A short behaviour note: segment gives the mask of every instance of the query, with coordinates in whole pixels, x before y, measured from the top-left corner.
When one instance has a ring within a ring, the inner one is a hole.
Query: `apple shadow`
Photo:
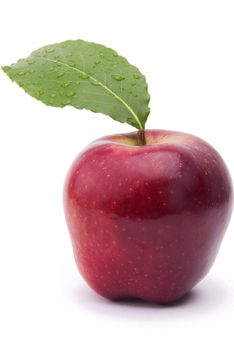
[[[166,304],[162,304],[149,302],[139,298],[135,298],[129,297],[113,300],[110,300],[110,302],[117,303],[121,305],[124,305],[132,307],[157,308],[168,308],[175,307],[183,305],[187,305],[185,304],[188,303],[192,302],[192,300],[196,298],[196,291],[192,290],[177,300]]]
[[[165,305],[152,303],[140,299],[132,298],[127,298],[113,301],[104,298],[98,295],[85,285],[81,285],[71,292],[71,296],[74,302],[88,311],[93,312],[110,317],[138,320],[141,319],[150,320],[161,317],[159,321],[168,320],[168,317],[177,319],[186,317],[192,314],[192,317],[200,316],[206,313],[216,312],[218,308],[228,305],[230,301],[234,299],[233,291],[231,291],[221,282],[215,280],[210,278],[207,278],[198,284],[195,288],[178,300]]]

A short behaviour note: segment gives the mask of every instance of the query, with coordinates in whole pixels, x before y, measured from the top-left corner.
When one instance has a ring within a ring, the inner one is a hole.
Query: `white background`
[[[27,95],[0,72],[0,303],[0,348],[5,350],[12,349],[69,349],[206,349],[234,349],[234,301],[233,252],[234,240],[232,220],[217,259],[210,273],[182,303],[167,307],[144,304],[110,302],[98,296],[88,288],[77,272],[63,215],[62,198],[63,180],[72,160],[85,145],[94,139],[107,134],[132,131],[132,127],[115,122],[108,117],[70,108],[60,109],[45,106]],[[218,149],[234,175],[233,142],[234,92],[234,4],[232,0],[217,0],[107,1],[47,1],[1,1],[0,24],[0,65],[10,64],[27,55],[33,50],[46,44],[77,38],[102,43],[113,48],[126,57],[147,76],[151,98],[151,113],[146,127],[173,129],[193,133],[205,139]]]

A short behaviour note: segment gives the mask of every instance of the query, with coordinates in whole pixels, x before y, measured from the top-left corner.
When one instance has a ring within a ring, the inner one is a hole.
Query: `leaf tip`
[[[1,66],[2,72],[3,70],[6,74],[8,69],[9,70],[10,67],[8,66]]]
[[[1,66],[1,70],[12,80],[12,78],[9,73],[10,73],[11,67],[9,66]]]

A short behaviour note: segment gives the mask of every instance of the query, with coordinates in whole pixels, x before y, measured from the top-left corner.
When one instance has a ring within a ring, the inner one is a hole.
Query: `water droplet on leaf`
[[[97,112],[96,108],[91,108],[91,111],[95,113]]]
[[[101,62],[100,60],[97,60],[93,63],[98,64],[102,63]]]
[[[68,97],[71,97],[75,95],[77,93],[73,91],[70,91],[66,93],[67,98]]]
[[[95,86],[101,86],[101,83],[97,81],[91,81],[91,84]]]
[[[72,82],[63,82],[61,85],[61,87],[65,88],[69,86],[71,83]]]
[[[115,53],[113,53],[113,57],[118,57],[118,55],[115,51]]]
[[[90,77],[86,74],[83,74],[79,77],[82,79],[88,79]]]
[[[72,62],[70,63],[69,64],[70,67],[75,67],[76,65],[76,63]]]
[[[116,80],[117,81],[121,81],[125,79],[125,77],[121,75],[112,75],[112,78]]]
[[[140,75],[138,74],[133,74],[134,79],[139,79],[140,77]]]
[[[22,76],[26,74],[26,72],[25,71],[21,71],[17,74],[20,76]]]
[[[64,72],[57,72],[56,75],[57,78],[59,78],[63,76],[64,76]]]
[[[71,104],[71,100],[65,100],[67,101],[60,103],[63,105],[61,106],[66,106],[70,104]]]
[[[53,97],[56,97],[56,93],[53,93],[49,96]]]

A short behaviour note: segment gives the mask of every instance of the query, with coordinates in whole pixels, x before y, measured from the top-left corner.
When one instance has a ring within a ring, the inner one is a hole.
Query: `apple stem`
[[[145,132],[145,130],[144,129],[140,129],[139,131],[138,129],[137,135],[138,141],[138,145],[141,146],[146,145]]]

